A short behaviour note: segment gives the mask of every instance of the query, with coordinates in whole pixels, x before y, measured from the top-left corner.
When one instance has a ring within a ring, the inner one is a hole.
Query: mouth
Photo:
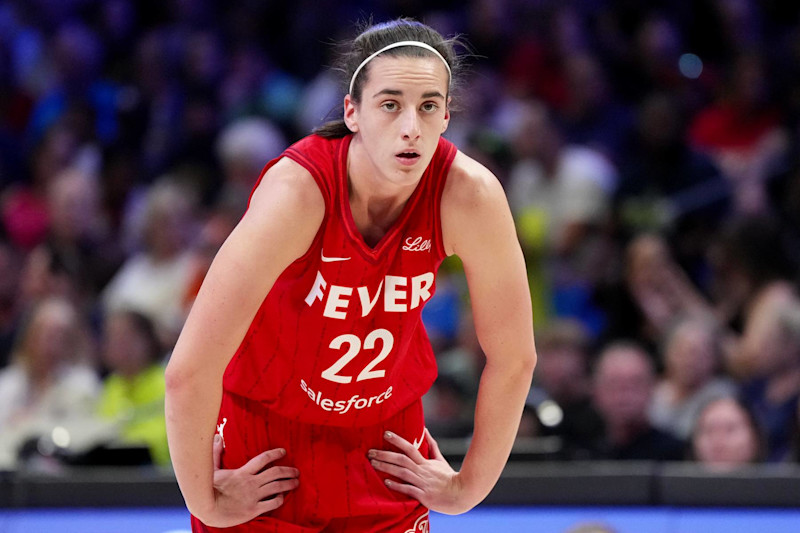
[[[406,151],[398,153],[395,157],[398,161],[403,165],[409,166],[415,164],[419,160],[421,156],[418,152],[412,151]]]

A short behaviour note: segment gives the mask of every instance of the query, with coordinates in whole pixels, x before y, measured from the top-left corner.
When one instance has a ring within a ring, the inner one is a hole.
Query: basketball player
[[[428,531],[428,509],[451,514],[466,512],[484,499],[495,484],[510,454],[535,363],[531,309],[525,267],[504,192],[493,174],[440,137],[448,126],[450,93],[458,64],[452,43],[424,24],[402,19],[370,27],[356,38],[344,63],[351,80],[342,118],[295,144],[267,165],[254,189],[247,212],[221,248],[210,269],[178,341],[167,370],[167,418],[170,449],[177,478],[197,533],[232,527],[234,531],[305,532]],[[460,472],[450,468],[424,426],[421,399],[436,377],[435,359],[420,318],[422,306],[434,295],[434,276],[443,258],[456,253],[464,263],[478,337],[487,356],[477,400],[474,436]]]

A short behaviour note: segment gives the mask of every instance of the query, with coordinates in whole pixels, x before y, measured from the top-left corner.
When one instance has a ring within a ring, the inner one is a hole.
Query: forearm
[[[185,376],[167,375],[166,418],[168,440],[171,459],[177,480],[189,511],[202,520],[214,507],[213,468],[212,447],[218,413],[221,400],[221,381],[211,382]]]
[[[466,501],[470,503],[470,508],[479,503],[487,496],[496,483],[506,464],[517,433],[524,404],[530,388],[535,357],[523,359],[517,364],[494,365],[489,362],[482,373],[476,406],[473,437],[459,474]]]

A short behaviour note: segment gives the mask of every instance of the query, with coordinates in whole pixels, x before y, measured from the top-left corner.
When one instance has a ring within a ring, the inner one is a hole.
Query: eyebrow
[[[387,95],[402,96],[403,92],[399,90],[393,89],[383,89],[373,95],[373,98],[377,97],[381,95]],[[438,91],[430,91],[422,94],[422,99],[429,98],[437,98],[445,99],[444,95]]]

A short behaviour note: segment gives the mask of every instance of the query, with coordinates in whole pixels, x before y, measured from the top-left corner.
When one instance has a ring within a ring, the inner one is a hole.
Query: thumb
[[[220,469],[221,461],[221,457],[223,450],[223,442],[222,438],[219,434],[215,434],[213,441],[213,460],[214,470]]]
[[[429,431],[426,426],[425,430],[425,434],[429,445],[429,452],[431,457],[435,459],[439,459],[444,460],[443,456],[439,449],[437,442],[434,439]]]

